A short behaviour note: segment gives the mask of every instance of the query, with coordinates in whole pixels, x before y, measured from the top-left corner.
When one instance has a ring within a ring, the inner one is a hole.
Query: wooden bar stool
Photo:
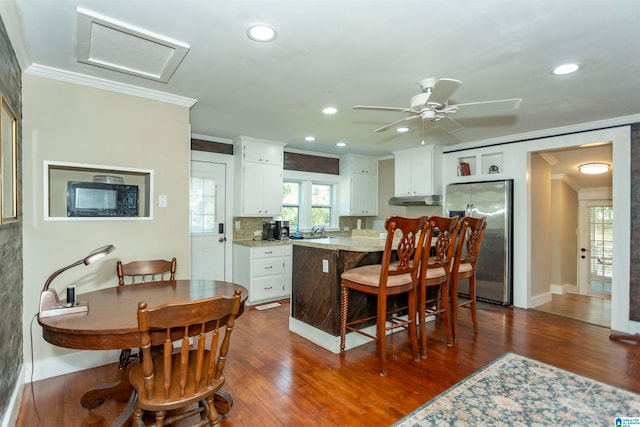
[[[425,248],[422,253],[419,275],[418,306],[418,317],[422,358],[427,358],[427,345],[426,318],[433,315],[442,317],[447,345],[452,345],[451,332],[451,326],[449,316],[450,307],[449,298],[449,275],[459,223],[459,217],[446,217],[430,216],[428,222],[428,229],[425,241]],[[435,256],[430,256],[430,247],[435,249]],[[435,290],[429,292],[430,288]]]
[[[343,272],[341,276],[341,319],[340,352],[344,355],[346,331],[355,332],[376,340],[381,367],[380,375],[387,375],[386,332],[401,327],[409,329],[411,344],[414,360],[419,360],[416,323],[416,297],[418,281],[417,272],[423,250],[427,224],[427,217],[407,218],[392,216],[385,221],[387,236],[381,264],[362,266]],[[349,292],[359,292],[376,296],[376,315],[353,319],[348,319]],[[387,297],[404,293],[408,294],[408,307],[387,309]],[[355,327],[374,320],[376,324],[376,332],[375,336]],[[392,266],[391,257],[395,251],[398,259]],[[394,252],[394,241],[398,241],[397,248]],[[406,313],[407,318],[400,317]]]
[[[470,308],[474,332],[478,334],[478,328],[476,312],[476,288],[475,284],[476,272],[476,267],[482,241],[486,227],[486,217],[479,218],[467,217],[463,217],[462,223],[453,263],[451,269],[451,302],[453,341],[457,343],[458,333],[457,310],[461,307]],[[458,288],[459,280],[469,279],[469,299],[461,302],[458,301]]]

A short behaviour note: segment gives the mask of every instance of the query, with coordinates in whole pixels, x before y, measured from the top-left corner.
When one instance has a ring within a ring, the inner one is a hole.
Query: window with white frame
[[[291,228],[310,229],[316,226],[332,227],[336,223],[335,215],[335,211],[333,207],[335,199],[335,191],[333,183],[326,183],[316,182],[309,180],[284,180],[283,186],[282,219],[288,220]]]

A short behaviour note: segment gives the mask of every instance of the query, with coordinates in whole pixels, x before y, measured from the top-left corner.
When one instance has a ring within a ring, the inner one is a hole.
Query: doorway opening
[[[539,292],[543,292],[543,284],[548,281],[550,301],[534,308],[535,309],[606,327],[611,326],[611,302],[613,267],[613,238],[612,174],[591,177],[578,173],[578,165],[598,160],[612,165],[612,146],[610,142],[587,146],[563,147],[532,154],[541,156],[546,162],[531,162],[543,171],[532,171],[532,175],[538,177],[550,176],[551,182],[546,191],[543,177],[535,182],[540,188],[534,189],[539,205],[548,204],[548,219],[550,226],[550,255],[537,255],[532,261],[532,267],[538,274]],[[546,261],[549,266],[548,279],[539,274]],[[537,248],[544,246],[544,241],[539,241]],[[546,197],[550,199],[546,202],[542,201]],[[534,235],[534,240],[542,238]]]

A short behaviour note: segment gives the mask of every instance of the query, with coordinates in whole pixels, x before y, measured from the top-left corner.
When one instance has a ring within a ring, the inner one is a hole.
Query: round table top
[[[175,280],[171,281],[139,283],[102,289],[78,295],[76,300],[88,303],[88,312],[43,318],[38,318],[38,322],[42,326],[44,339],[54,345],[70,348],[98,350],[134,348],[140,346],[140,338],[137,321],[137,307],[139,302],[147,302],[149,306],[157,306],[171,302],[184,302],[219,296],[232,297],[236,289],[240,289],[242,293],[242,312],[248,293],[245,287],[229,282],[208,280]],[[163,339],[161,332],[155,338],[152,334],[152,346],[161,343]]]

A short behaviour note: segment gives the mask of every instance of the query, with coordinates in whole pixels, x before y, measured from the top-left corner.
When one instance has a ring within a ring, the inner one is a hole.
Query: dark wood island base
[[[317,245],[313,247],[294,244],[293,251],[293,263],[290,330],[335,353],[339,353],[340,329],[340,275],[345,271],[359,266],[380,263],[383,251],[374,246],[371,251],[362,251],[334,249],[327,245],[326,249]],[[348,318],[361,317],[368,315],[375,316],[377,306],[370,296],[357,293],[350,298]],[[347,349],[366,343],[368,339],[358,334],[347,334]],[[406,306],[406,301],[399,299],[389,302],[395,306]],[[375,319],[371,324],[375,329]]]

